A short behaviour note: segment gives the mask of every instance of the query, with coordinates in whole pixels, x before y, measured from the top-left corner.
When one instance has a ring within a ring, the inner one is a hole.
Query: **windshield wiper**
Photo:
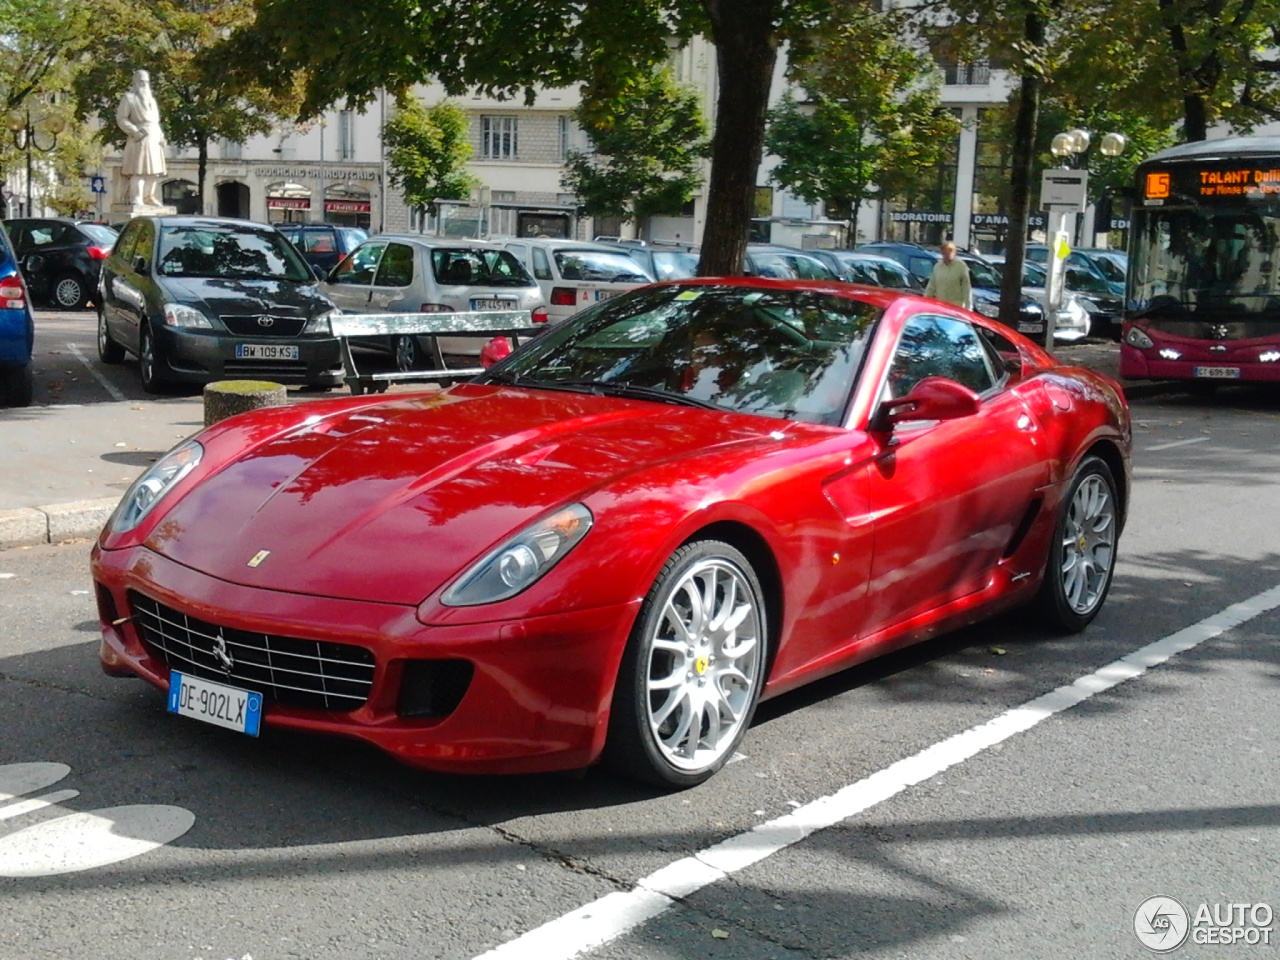
[[[705,409],[723,409],[716,404],[658,388],[632,384],[620,381],[570,380],[544,381],[535,381],[523,380],[520,385],[570,392],[582,392],[595,395],[650,400]]]

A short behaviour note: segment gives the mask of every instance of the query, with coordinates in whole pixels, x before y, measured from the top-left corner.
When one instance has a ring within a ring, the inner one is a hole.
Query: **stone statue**
[[[157,104],[151,91],[149,73],[145,70],[136,70],[131,88],[123,95],[116,112],[117,125],[128,137],[123,154],[122,173],[129,178],[129,194],[133,205],[160,205],[161,201],[156,195],[156,184],[167,172],[164,148],[166,143]]]

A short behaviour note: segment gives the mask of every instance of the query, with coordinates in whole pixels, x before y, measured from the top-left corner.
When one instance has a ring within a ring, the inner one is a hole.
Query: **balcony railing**
[[[944,74],[946,85],[987,85],[990,79],[990,67],[987,61],[968,62],[943,62],[939,64]]]

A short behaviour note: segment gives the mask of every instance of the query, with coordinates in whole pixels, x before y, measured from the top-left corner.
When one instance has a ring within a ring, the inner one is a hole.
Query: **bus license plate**
[[[171,670],[167,712],[189,717],[253,736],[258,736],[262,714],[262,693],[244,690],[184,674]]]
[[[287,360],[300,360],[300,348],[296,345],[248,344],[237,344],[235,350],[236,359]]]
[[[471,299],[471,311],[506,311],[515,309],[515,301],[499,299]]]
[[[1239,367],[1220,366],[1196,366],[1193,371],[1194,377],[1198,378],[1219,379],[1239,379],[1241,376],[1241,371]]]

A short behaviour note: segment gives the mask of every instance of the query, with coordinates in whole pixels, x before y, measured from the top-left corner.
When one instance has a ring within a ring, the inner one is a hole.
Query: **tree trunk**
[[[758,170],[762,159],[769,95],[777,53],[775,34],[778,0],[703,0],[712,25],[711,38],[716,47],[718,92],[713,140],[712,175],[708,190],[706,219],[699,264],[700,276],[741,275],[754,205]]]
[[[1207,110],[1205,101],[1206,79],[1212,81],[1213,67],[1208,58],[1200,64],[1199,70],[1190,61],[1191,54],[1183,24],[1184,8],[1177,0],[1159,0],[1159,9],[1174,52],[1179,82],[1183,92],[1184,124],[1184,137],[1186,141],[1204,141],[1207,137]]]
[[[1021,286],[1032,189],[1031,179],[1041,88],[1040,76],[1029,63],[1024,63],[1014,128],[1011,155],[1011,184],[1007,249],[1002,281],[999,320],[1017,330],[1022,295]],[[1033,9],[1026,14],[1024,22],[1024,38],[1030,54],[1039,51],[1045,42],[1045,23],[1043,17]],[[1043,346],[1050,335],[1046,317],[1045,331],[1039,339]]]
[[[197,186],[199,209],[201,215],[206,214],[205,197],[205,189],[208,161],[208,136],[202,135],[197,139],[198,162],[197,175],[198,179]]]

